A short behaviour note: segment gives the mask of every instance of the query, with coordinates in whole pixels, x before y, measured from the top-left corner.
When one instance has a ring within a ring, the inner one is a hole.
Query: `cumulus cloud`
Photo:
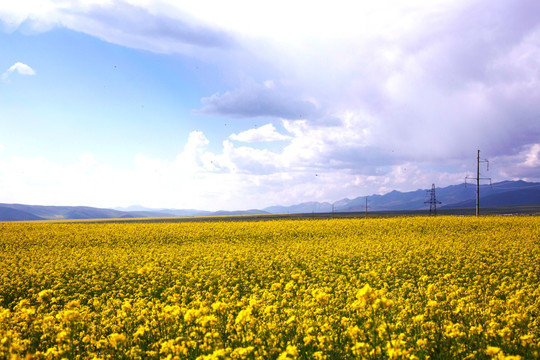
[[[308,143],[302,143],[304,153],[284,150],[276,152],[244,146],[237,147],[226,139],[219,153],[208,152],[209,141],[202,132],[191,132],[182,152],[172,160],[152,158],[139,154],[134,157],[131,166],[124,169],[118,169],[98,160],[90,153],[84,154],[73,164],[59,164],[43,158],[13,157],[0,157],[0,185],[5,191],[2,202],[14,202],[59,205],[86,205],[103,207],[126,206],[136,203],[151,207],[196,208],[214,210],[222,209],[259,208],[279,204],[289,205],[306,201],[336,201],[342,198],[384,193],[395,189],[405,191],[428,187],[432,183],[442,186],[463,182],[467,167],[446,170],[434,169],[412,162],[404,162],[375,166],[370,171],[348,171],[332,166],[324,166],[324,157],[319,148],[321,144],[314,144],[310,152]],[[539,181],[538,160],[540,144],[521,151],[511,159],[491,158],[498,169],[490,171],[494,180],[508,179],[500,167],[513,163],[535,172],[528,180]],[[303,133],[299,128],[294,136],[300,141]],[[474,168],[472,160],[469,171]],[[300,128],[303,124],[293,124]]]
[[[258,128],[251,129],[235,134],[230,135],[229,138],[236,141],[252,143],[253,142],[260,142],[281,141],[290,140],[291,138],[290,136],[281,134],[277,131],[273,124],[269,123]]]
[[[530,147],[530,149],[526,152],[525,159],[520,165],[524,166],[525,167],[532,168],[534,167],[539,168],[540,166],[540,144],[534,144],[534,145]]]
[[[29,66],[25,64],[20,62],[16,62],[15,64],[10,67],[7,71],[2,74],[2,80],[7,81],[12,73],[17,73],[21,75],[35,75],[35,71]]]
[[[289,120],[306,119],[305,130],[317,135],[322,124],[337,126],[337,131],[364,139],[363,145],[353,141],[348,146],[315,138],[311,142],[323,142],[324,152],[342,164],[355,153],[362,157],[383,162],[401,160],[436,163],[467,159],[478,148],[493,156],[514,154],[540,137],[540,72],[540,3],[530,0],[485,2],[480,0],[469,2],[437,2],[430,5],[413,3],[408,9],[379,6],[363,8],[358,13],[371,27],[362,24],[350,29],[352,36],[334,29],[315,43],[304,37],[285,40],[278,34],[264,32],[272,41],[245,45],[268,60],[256,70],[266,72],[268,67],[278,71],[277,76],[285,81],[244,81],[240,86],[221,94],[216,94],[202,99],[202,113],[241,118],[258,116],[277,117]],[[362,123],[355,127],[347,124],[343,114],[352,114]],[[336,27],[343,30],[349,18],[339,11],[344,23]],[[333,10],[328,10],[328,17],[336,15]]]
[[[208,152],[208,139],[201,133],[192,133],[183,152],[172,162],[138,156],[133,176],[155,181],[164,189],[176,183],[188,188],[198,189],[204,184],[222,199],[258,197],[263,204],[277,198],[296,200],[333,200],[354,194],[429,187],[431,183],[442,186],[461,181],[473,168],[477,148],[491,161],[494,180],[523,177],[538,181],[538,141],[540,133],[540,2],[535,0],[409,1],[403,5],[389,0],[373,2],[284,2],[258,3],[197,1],[192,3],[123,1],[83,1],[64,3],[43,0],[39,13],[35,7],[18,7],[18,1],[0,11],[0,17],[13,28],[31,26],[37,29],[61,26],[125,46],[161,53],[181,53],[199,57],[218,50],[221,56],[206,56],[205,60],[213,62],[227,79],[216,91],[210,90],[201,100],[201,108],[194,113],[237,118],[270,117],[274,123],[280,120],[288,135],[280,134],[272,124],[226,136],[220,154]],[[287,140],[277,146],[263,148],[265,142]],[[232,141],[247,143],[260,142],[257,147],[239,146]],[[173,192],[175,197],[191,198],[191,193]]]
[[[515,154],[498,156],[490,160],[490,169],[494,168],[498,169],[502,177],[508,179],[523,179],[533,181],[540,181],[540,143],[533,143],[535,144],[525,146],[520,149],[520,151]]]
[[[350,112],[370,120],[369,131],[379,153],[394,150],[394,154],[422,161],[437,161],[448,158],[463,158],[478,147],[498,156],[509,152],[514,153],[540,136],[539,74],[540,50],[540,3],[534,0],[454,1],[410,1],[404,6],[391,1],[325,4],[310,4],[310,12],[306,15],[304,1],[282,10],[283,2],[251,5],[235,1],[225,4],[204,1],[195,3],[120,1],[81,1],[62,4],[44,0],[39,8],[12,4],[0,11],[0,17],[17,25],[46,22],[79,31],[122,45],[163,53],[180,52],[197,56],[209,49],[219,49],[221,55],[206,58],[218,64],[233,84],[230,90],[203,97],[199,113],[240,118],[253,117],[268,117],[309,120],[308,124],[342,126],[342,130],[357,131],[343,126],[339,114]],[[241,5],[248,16],[240,15],[235,7]],[[275,26],[275,16],[280,14],[280,26]]]

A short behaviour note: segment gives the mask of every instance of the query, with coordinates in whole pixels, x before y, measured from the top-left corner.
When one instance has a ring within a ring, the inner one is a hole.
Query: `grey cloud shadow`
[[[142,8],[124,3],[115,3],[111,6],[100,6],[96,5],[85,11],[67,10],[62,11],[67,15],[94,23],[99,26],[114,30],[108,33],[118,37],[138,38],[143,39],[147,42],[155,42],[164,41],[207,48],[215,48],[228,49],[237,46],[235,39],[230,34],[208,26],[197,24],[186,15],[176,18],[159,14],[154,14]]]
[[[317,117],[320,112],[316,105],[295,95],[292,90],[281,87],[275,88],[269,88],[265,86],[253,83],[249,83],[243,87],[232,91],[228,91],[223,94],[216,94],[201,99],[202,108],[193,111],[196,113],[205,114],[219,115],[238,118],[259,117],[274,117],[290,119],[302,119],[306,118]]]

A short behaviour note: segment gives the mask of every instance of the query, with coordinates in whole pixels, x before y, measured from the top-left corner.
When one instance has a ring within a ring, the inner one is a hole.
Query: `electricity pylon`
[[[431,200],[423,202],[426,204],[429,203],[430,205],[430,216],[433,215],[437,215],[437,211],[436,208],[437,204],[441,204],[441,202],[437,200],[436,199],[435,188],[435,184],[432,184],[432,188],[431,190],[427,190],[427,193],[430,194],[430,199]]]

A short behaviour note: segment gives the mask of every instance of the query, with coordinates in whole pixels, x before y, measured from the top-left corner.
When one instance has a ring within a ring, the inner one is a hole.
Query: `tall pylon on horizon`
[[[432,188],[431,190],[427,190],[427,193],[430,194],[430,199],[431,200],[423,202],[426,204],[429,203],[430,205],[430,213],[429,211],[430,216],[432,215],[436,216],[437,214],[437,204],[441,204],[441,202],[437,200],[436,201],[435,184],[432,184]]]

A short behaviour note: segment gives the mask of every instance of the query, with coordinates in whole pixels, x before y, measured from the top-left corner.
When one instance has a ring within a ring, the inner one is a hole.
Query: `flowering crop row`
[[[289,220],[250,222],[79,224],[73,223],[0,223],[0,358],[71,359],[399,359],[499,359],[538,358],[540,350],[540,222],[538,217],[415,217],[378,219]]]

